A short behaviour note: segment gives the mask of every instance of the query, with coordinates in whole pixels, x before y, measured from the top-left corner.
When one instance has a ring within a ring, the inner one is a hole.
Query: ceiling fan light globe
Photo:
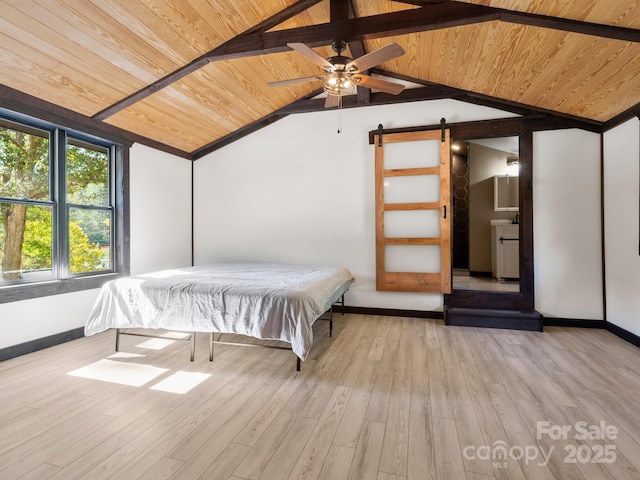
[[[342,95],[354,93],[355,89],[355,84],[351,74],[337,71],[327,75],[325,78],[323,85],[324,90],[329,94],[336,95]]]

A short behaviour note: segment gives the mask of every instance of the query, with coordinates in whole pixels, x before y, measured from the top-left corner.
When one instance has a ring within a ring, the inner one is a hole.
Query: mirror
[[[516,176],[511,176],[507,175],[494,175],[494,211],[518,211],[519,209],[518,201],[519,191],[519,178]]]
[[[504,292],[520,292],[519,270],[520,260],[519,235],[519,179],[518,174],[519,136],[509,137],[457,140],[452,143],[452,168],[453,228],[452,243],[453,289]]]

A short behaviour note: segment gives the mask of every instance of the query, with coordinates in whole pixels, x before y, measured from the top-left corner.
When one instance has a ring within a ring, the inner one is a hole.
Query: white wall
[[[605,173],[604,180],[605,202],[605,242],[607,309],[607,320],[612,323],[636,335],[640,335],[640,301],[639,202],[640,194],[639,185],[640,139],[638,118],[635,118],[604,134],[604,151]]]
[[[132,274],[159,269],[190,265],[191,259],[191,199],[190,194],[191,162],[153,149],[136,144],[131,150],[130,200],[131,228],[131,266]],[[10,303],[0,304],[0,348],[16,345],[36,339],[78,328],[83,326],[97,294],[97,289]]]
[[[534,250],[535,304],[536,310],[548,317],[595,320],[603,320],[602,268],[600,178],[600,135],[578,130],[561,130],[535,133],[533,148]]]
[[[131,273],[136,274],[191,265],[191,162],[187,160],[135,143],[131,151],[131,191],[130,195],[131,211],[130,215],[131,235]]]
[[[335,110],[290,116],[195,162],[195,218],[196,264],[219,260],[251,260],[314,264],[335,264],[347,266],[358,279],[346,298],[347,305],[382,308],[442,310],[442,295],[383,292],[375,292],[374,149],[368,142],[368,133],[382,123],[385,128],[437,124],[443,116],[449,122],[456,122],[509,117],[508,113],[451,100],[434,101],[344,110],[342,114],[343,132],[337,133],[339,113]]]

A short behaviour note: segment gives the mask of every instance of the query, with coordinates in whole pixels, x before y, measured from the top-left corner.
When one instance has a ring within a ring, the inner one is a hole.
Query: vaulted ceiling
[[[270,88],[267,82],[321,74],[321,68],[287,46],[291,42],[307,43],[325,58],[333,54],[330,45],[336,38],[348,42],[347,54],[354,58],[396,41],[407,53],[370,70],[368,74],[406,80],[422,85],[395,96],[358,87],[358,94],[344,99],[344,107],[448,97],[505,108],[518,113],[534,112],[575,120],[576,124],[599,128],[640,112],[640,0],[468,0],[464,1],[430,0],[262,0],[0,0],[0,98],[17,91],[126,131],[189,158],[195,158],[287,114],[324,108],[323,101],[310,98],[323,91],[320,80]]]

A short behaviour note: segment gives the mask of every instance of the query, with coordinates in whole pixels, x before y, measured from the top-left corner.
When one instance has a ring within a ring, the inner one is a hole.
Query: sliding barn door
[[[375,137],[376,215],[376,289],[383,291],[451,293],[451,277],[450,170],[450,140],[449,129],[444,130],[385,134]]]

